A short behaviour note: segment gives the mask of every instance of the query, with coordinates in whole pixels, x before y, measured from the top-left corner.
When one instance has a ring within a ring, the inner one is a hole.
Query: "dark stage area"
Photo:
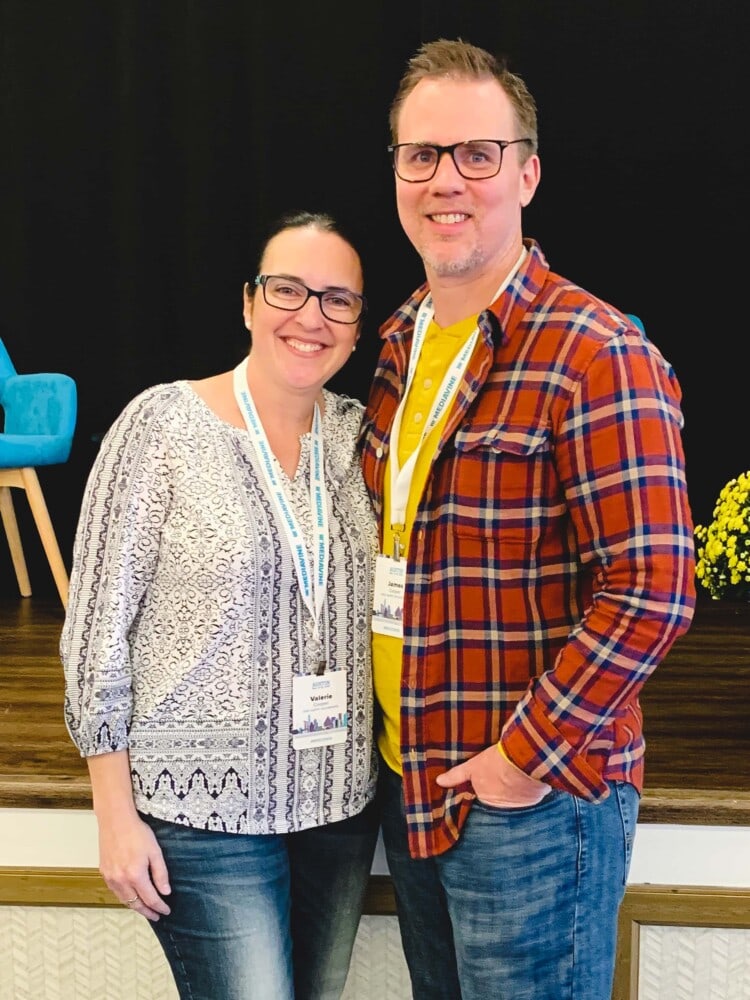
[[[249,346],[241,312],[243,283],[255,274],[257,242],[271,219],[292,208],[329,209],[350,230],[362,253],[370,309],[357,353],[331,387],[364,400],[378,352],[378,327],[422,279],[421,265],[398,223],[389,155],[388,108],[407,59],[424,40],[458,36],[500,54],[526,79],[538,105],[542,180],[524,219],[525,234],[539,241],[552,269],[644,321],[647,333],[673,365],[682,384],[688,485],[695,521],[706,524],[721,486],[747,468],[745,371],[739,358],[745,330],[734,292],[744,287],[747,204],[746,54],[750,9],[738,0],[646,3],[641,0],[572,0],[567,4],[439,0],[294,5],[202,0],[122,0],[100,5],[0,0],[3,158],[0,167],[1,336],[19,372],[62,371],[79,385],[79,414],[71,457],[65,465],[41,470],[40,479],[67,563],[84,485],[103,433],[132,396],[154,383],[209,375],[233,367]],[[17,505],[35,596],[56,595],[23,500]],[[6,544],[0,541],[0,597],[17,593]]]

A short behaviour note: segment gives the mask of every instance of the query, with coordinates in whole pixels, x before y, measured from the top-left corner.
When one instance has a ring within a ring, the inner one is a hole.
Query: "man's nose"
[[[448,150],[442,150],[439,155],[437,167],[431,182],[440,186],[463,186],[465,179],[460,173],[455,162],[452,151]]]

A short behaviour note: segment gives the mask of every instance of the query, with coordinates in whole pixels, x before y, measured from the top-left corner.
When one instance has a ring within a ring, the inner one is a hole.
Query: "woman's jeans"
[[[459,841],[445,853],[430,859],[412,859],[408,854],[401,779],[381,761],[379,794],[385,851],[395,888],[400,929],[415,1000],[610,1000],[615,960],[618,910],[625,890],[640,797],[632,785],[619,782],[610,784],[610,796],[596,805],[555,789],[535,806],[517,809],[492,807],[475,800]]]
[[[151,924],[169,962],[181,999],[199,1000],[338,1000],[343,990],[362,909],[377,836],[377,817],[373,803],[357,817],[287,835],[243,835],[197,830],[142,815],[155,834],[164,855],[172,890],[166,898],[172,913]]]

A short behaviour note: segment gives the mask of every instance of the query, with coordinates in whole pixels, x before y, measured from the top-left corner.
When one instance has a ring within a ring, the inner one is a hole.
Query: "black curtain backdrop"
[[[377,327],[423,278],[419,260],[398,226],[388,155],[387,110],[407,58],[425,39],[459,36],[503,54],[528,83],[539,105],[542,183],[525,217],[525,233],[538,239],[553,269],[644,320],[649,335],[672,362],[683,386],[689,490],[696,521],[706,523],[724,481],[750,467],[746,430],[745,319],[742,299],[747,213],[743,181],[748,157],[744,69],[748,39],[746,4],[729,0],[522,0],[482,2],[332,0],[316,4],[242,0],[108,0],[104,3],[0,0],[2,99],[0,334],[19,371],[64,371],[77,379],[80,417],[69,463],[41,470],[40,477],[67,564],[85,480],[103,433],[129,399],[154,382],[208,375],[234,366],[248,346],[241,313],[243,281],[255,273],[257,243],[268,221],[287,208],[329,209],[348,227],[362,251],[371,308],[359,351],[331,386],[365,400],[378,349]],[[15,492],[35,595],[55,591],[24,500]],[[7,546],[0,541],[0,595],[17,593]]]

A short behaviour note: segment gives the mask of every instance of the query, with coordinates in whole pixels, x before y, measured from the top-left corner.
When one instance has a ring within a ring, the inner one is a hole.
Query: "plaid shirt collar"
[[[509,330],[513,329],[520,318],[525,314],[543,286],[549,266],[538,243],[526,237],[523,241],[528,253],[509,285],[489,307],[479,314],[479,329],[486,341],[503,346],[509,341]],[[419,307],[429,294],[429,285],[425,281],[400,308],[380,327],[379,334],[382,340],[390,339],[411,341]]]

